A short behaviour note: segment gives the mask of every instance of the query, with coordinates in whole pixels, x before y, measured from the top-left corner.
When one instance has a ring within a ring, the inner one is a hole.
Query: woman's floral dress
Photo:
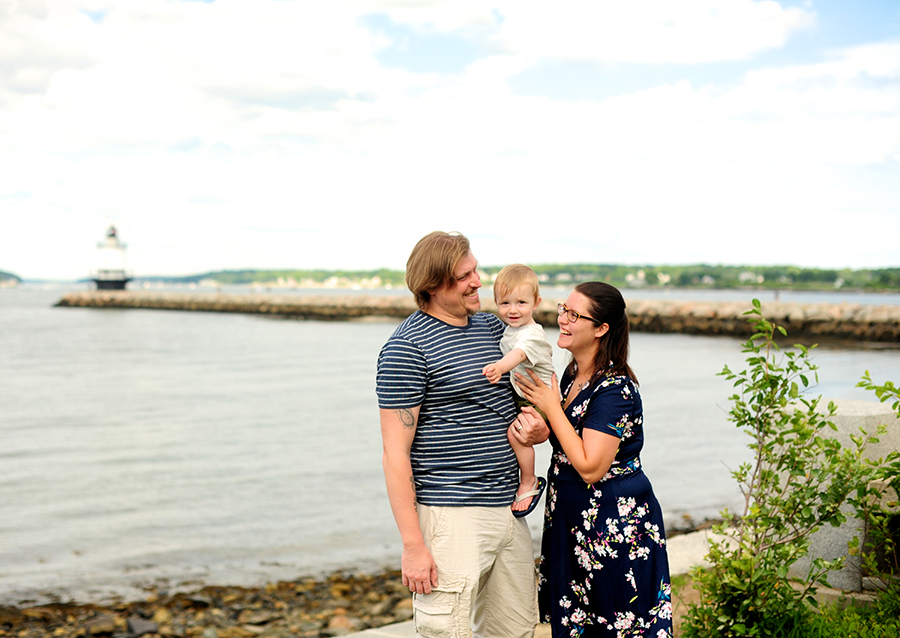
[[[672,636],[671,592],[662,513],[649,481],[642,471],[639,454],[643,445],[642,402],[636,385],[629,377],[607,375],[590,387],[580,390],[565,412],[579,436],[586,427],[620,437],[619,449],[610,470],[602,480],[592,485],[586,484],[568,460],[555,436],[551,435],[553,453],[548,474],[548,486],[540,566],[539,601],[542,622],[551,624],[553,638],[572,637],[663,638]],[[572,388],[573,376],[568,371],[561,380],[565,395],[576,390]]]

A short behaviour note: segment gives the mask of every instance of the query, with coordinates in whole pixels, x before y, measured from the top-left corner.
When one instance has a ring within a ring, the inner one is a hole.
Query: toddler
[[[542,326],[533,319],[533,312],[541,301],[536,273],[530,267],[520,264],[513,264],[502,269],[494,282],[493,290],[499,316],[507,324],[500,345],[503,358],[484,367],[483,373],[491,383],[497,383],[503,375],[515,370],[527,377],[526,369],[531,369],[549,386],[554,372],[552,361],[552,346],[547,342]],[[545,480],[536,478],[534,449],[520,444],[509,429],[508,439],[516,455],[520,470],[520,482],[515,501],[512,506],[513,514],[518,517],[524,516],[533,511],[544,488]],[[513,379],[512,385],[517,394],[516,401],[518,407],[530,405]]]

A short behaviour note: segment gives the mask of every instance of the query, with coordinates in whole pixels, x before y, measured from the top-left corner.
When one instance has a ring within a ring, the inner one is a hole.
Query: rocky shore
[[[226,586],[208,586],[190,594],[180,593],[152,592],[144,601],[101,604],[54,604],[29,607],[0,607],[0,636],[22,638],[45,638],[61,636],[101,636],[113,638],[135,638],[139,636],[156,636],[176,638],[250,638],[258,636],[276,638],[317,638],[339,636],[410,619],[413,615],[409,590],[401,585],[399,572],[389,570],[373,575],[336,574],[320,579],[309,578],[271,584],[257,588]]]
[[[65,294],[56,305],[60,307],[121,308],[246,313],[312,320],[403,319],[416,309],[410,295],[385,295],[309,296],[277,294],[240,294],[140,291],[85,291]],[[791,340],[852,342],[858,347],[859,343],[900,344],[900,306],[877,306],[854,304],[803,304],[774,302],[763,304],[763,315],[786,328]],[[632,330],[638,332],[695,334],[700,335],[746,337],[753,333],[744,315],[750,306],[742,302],[698,302],[663,300],[633,300],[627,305]],[[546,299],[534,316],[545,326],[556,326],[556,299]],[[483,296],[483,310],[494,311],[493,300]]]
[[[208,586],[189,594],[152,593],[144,601],[101,604],[54,604],[29,607],[0,607],[0,637],[21,638],[91,637],[118,638],[328,638],[353,634],[364,630],[406,621],[412,619],[412,604],[409,592],[401,583],[399,570],[389,570],[373,575],[356,575],[336,574],[324,579],[302,579],[271,584],[257,588]],[[690,604],[698,601],[688,577],[673,581],[673,616],[677,636],[680,623]]]
[[[0,606],[0,638],[53,638],[57,637],[150,638],[331,638],[406,621],[413,617],[410,591],[402,585],[400,570],[386,569],[380,572],[368,574],[337,572],[325,577],[306,577],[253,587],[207,585],[189,593],[149,589],[144,600],[95,603],[58,603],[38,605]],[[690,605],[698,600],[689,578],[681,574],[688,569],[684,560],[675,560],[676,554],[685,555],[689,542],[677,551],[671,540],[678,536],[694,541],[717,521],[707,519],[700,522],[686,517],[667,526],[673,572],[673,614],[676,630]],[[688,551],[691,565],[699,557]]]

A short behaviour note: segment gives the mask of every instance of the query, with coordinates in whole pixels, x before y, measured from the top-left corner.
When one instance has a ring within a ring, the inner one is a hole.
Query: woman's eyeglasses
[[[558,314],[561,316],[565,314],[570,322],[574,323],[578,321],[578,319],[583,318],[588,320],[596,324],[597,320],[587,316],[581,314],[576,311],[570,309],[563,303],[558,303]]]

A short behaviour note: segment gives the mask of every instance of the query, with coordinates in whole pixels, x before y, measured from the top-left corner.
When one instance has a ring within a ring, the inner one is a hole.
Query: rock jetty
[[[410,295],[341,295],[239,294],[142,291],[97,291],[67,293],[56,305],[60,307],[121,308],[243,313],[258,314],[310,320],[403,319],[416,309]],[[890,344],[900,343],[900,306],[848,304],[804,304],[771,302],[762,305],[764,316],[784,327],[792,340],[823,341],[845,341]],[[741,302],[703,302],[660,300],[631,300],[627,306],[632,330],[638,332],[695,334],[699,335],[747,337],[752,331],[744,315],[751,305]],[[544,326],[556,326],[556,300],[545,299],[535,317]],[[492,300],[484,296],[482,300],[484,311],[496,311]]]

